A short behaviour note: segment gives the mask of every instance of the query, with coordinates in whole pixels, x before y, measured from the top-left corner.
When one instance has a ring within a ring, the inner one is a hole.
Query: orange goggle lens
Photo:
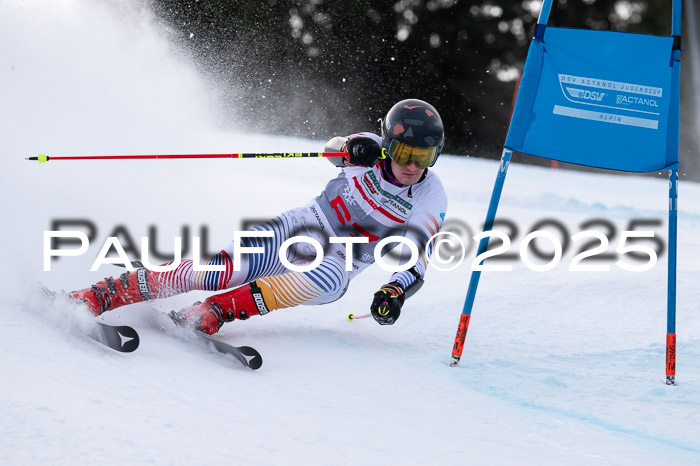
[[[405,166],[414,161],[418,167],[422,169],[427,168],[433,165],[437,157],[438,153],[437,147],[416,147],[395,140],[391,142],[389,149],[389,154],[392,160],[401,166]]]

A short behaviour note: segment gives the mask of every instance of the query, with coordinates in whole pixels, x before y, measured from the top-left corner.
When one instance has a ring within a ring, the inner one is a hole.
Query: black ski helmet
[[[396,141],[416,147],[437,147],[437,154],[430,166],[434,164],[444,146],[444,128],[442,120],[436,109],[427,102],[416,99],[406,99],[397,103],[390,109],[381,123],[381,131],[383,147],[388,153],[392,141]]]

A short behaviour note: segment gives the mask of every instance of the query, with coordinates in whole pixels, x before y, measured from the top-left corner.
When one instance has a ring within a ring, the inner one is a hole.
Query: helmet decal
[[[424,124],[425,122],[421,120],[405,118],[404,121],[409,124],[413,126],[420,126]]]

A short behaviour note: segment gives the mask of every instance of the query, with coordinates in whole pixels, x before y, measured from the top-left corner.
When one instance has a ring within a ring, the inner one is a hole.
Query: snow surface
[[[325,306],[278,310],[270,315],[225,325],[219,335],[229,343],[255,346],[264,356],[263,368],[253,373],[232,360],[184,343],[161,330],[171,324],[160,313],[186,306],[207,293],[196,292],[148,305],[135,305],[105,314],[104,322],[134,326],[142,336],[141,348],[127,356],[104,348],[79,334],[92,318],[60,304],[44,310],[30,290],[37,279],[54,289],[73,290],[121,271],[109,265],[92,274],[88,269],[108,235],[121,225],[136,239],[156,225],[159,250],[172,250],[172,238],[187,224],[193,233],[208,225],[210,250],[226,244],[243,219],[269,217],[315,197],[337,170],[324,160],[242,160],[28,163],[23,158],[40,152],[63,155],[321,150],[323,142],[224,131],[215,117],[211,87],[153,23],[148,11],[109,2],[30,2],[0,2],[0,143],[2,158],[0,205],[2,209],[0,364],[0,464],[569,464],[700,464],[700,288],[700,186],[682,182],[680,190],[678,277],[678,386],[663,384],[666,323],[666,255],[647,273],[626,272],[608,261],[610,272],[568,272],[568,266],[580,244],[570,247],[555,270],[537,273],[512,259],[513,271],[483,273],[460,368],[449,368],[450,352],[466,292],[474,248],[463,265],[451,272],[430,271],[424,289],[408,301],[397,325],[383,328],[370,319],[347,323],[346,312],[366,313],[372,292],[389,276],[375,265],[355,280],[343,300]],[[604,219],[618,227],[611,252],[631,219],[659,219],[656,235],[666,241],[667,180],[646,177],[586,174],[512,164],[498,214],[519,226],[512,252],[535,223],[550,217],[564,223],[572,236],[589,219]],[[465,221],[475,235],[481,227],[497,168],[496,162],[443,156],[435,170],[443,180],[450,202],[447,218]],[[42,272],[43,233],[57,218],[89,218],[99,229],[87,255],[54,261],[51,272]],[[339,134],[372,128],[338,128]]]

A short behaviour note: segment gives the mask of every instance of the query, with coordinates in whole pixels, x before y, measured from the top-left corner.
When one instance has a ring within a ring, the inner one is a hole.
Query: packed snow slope
[[[106,2],[0,2],[0,164],[1,247],[0,292],[0,464],[558,464],[579,465],[700,464],[700,186],[682,182],[680,190],[678,273],[678,385],[663,384],[666,323],[667,180],[632,176],[583,174],[518,165],[511,165],[498,217],[510,221],[511,252],[517,255],[524,236],[534,229],[550,230],[560,241],[586,229],[598,229],[610,237],[607,253],[615,253],[624,230],[653,230],[660,243],[646,238],[639,243],[659,250],[659,261],[647,272],[629,272],[616,265],[617,260],[634,263],[626,254],[594,263],[610,266],[608,271],[576,272],[568,270],[585,241],[570,241],[558,266],[538,273],[517,257],[495,263],[512,265],[512,271],[483,273],[460,368],[448,367],[451,348],[465,296],[475,248],[468,238],[480,231],[498,165],[491,161],[443,155],[435,168],[446,188],[450,202],[447,218],[470,249],[463,264],[449,272],[429,270],[424,289],[408,300],[396,325],[379,327],[372,319],[346,322],[347,312],[366,313],[373,293],[390,275],[375,265],[354,281],[343,299],[325,306],[288,309],[224,326],[219,337],[234,344],[255,346],[264,356],[263,368],[253,373],[231,360],[171,336],[165,312],[183,307],[207,295],[198,291],[163,301],[121,308],[100,318],[107,323],[132,325],[141,333],[141,347],[132,354],[118,354],[80,335],[93,318],[64,304],[42,307],[32,289],[37,280],[56,290],[74,290],[122,271],[111,265],[88,271],[103,244],[116,231],[135,240],[148,235],[160,251],[171,252],[174,236],[207,238],[209,252],[225,245],[245,220],[263,219],[305,203],[320,192],[338,170],[323,159],[51,162],[41,165],[22,160],[39,152],[57,155],[298,151],[321,151],[323,142],[224,131],[217,124],[208,86],[150,22],[148,13]],[[94,238],[84,256],[54,259],[50,272],[43,272],[43,234],[57,219],[86,220],[95,224]],[[374,128],[338,128],[338,134]],[[551,249],[546,240],[537,240],[539,249]]]

